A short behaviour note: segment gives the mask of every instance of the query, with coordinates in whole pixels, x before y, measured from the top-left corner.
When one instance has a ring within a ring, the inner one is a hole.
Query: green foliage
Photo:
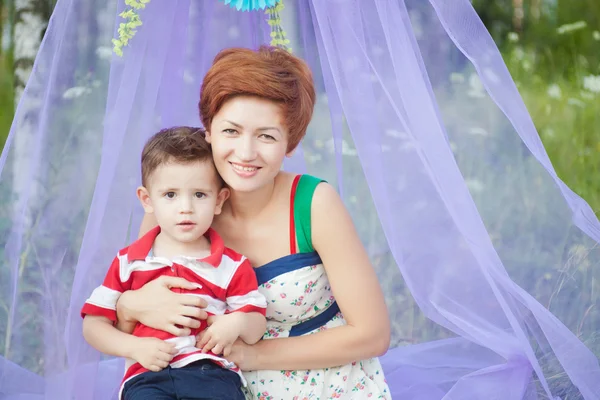
[[[9,133],[14,113],[14,100],[13,77],[10,59],[0,56],[0,149],[2,149]]]
[[[120,24],[118,30],[118,38],[112,40],[114,53],[119,56],[123,56],[123,47],[126,47],[137,32],[137,28],[143,24],[138,13],[139,10],[144,9],[151,0],[125,0],[125,4],[129,7],[118,15],[127,21]]]

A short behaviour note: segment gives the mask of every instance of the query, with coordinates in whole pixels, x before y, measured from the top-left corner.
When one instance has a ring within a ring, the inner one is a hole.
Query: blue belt
[[[325,310],[320,314],[312,318],[298,324],[292,327],[289,334],[289,337],[300,336],[319,328],[326,324],[328,322],[340,312],[339,307],[335,301]]]

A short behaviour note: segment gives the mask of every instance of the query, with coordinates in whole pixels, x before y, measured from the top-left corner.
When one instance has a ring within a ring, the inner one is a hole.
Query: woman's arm
[[[116,308],[118,321],[117,328],[125,332],[129,332],[132,323],[139,321],[143,324],[152,328],[166,331],[177,336],[186,336],[190,334],[190,328],[198,328],[200,324],[199,320],[207,319],[207,314],[204,308],[208,306],[206,300],[197,296],[172,292],[171,288],[176,287],[190,290],[195,289],[196,285],[182,278],[176,277],[162,276],[148,283],[139,289],[124,292],[118,299]]]
[[[315,192],[312,205],[312,232],[313,245],[323,261],[335,298],[348,325],[330,329],[317,333],[298,337],[263,340],[245,351],[240,362],[245,370],[259,370],[263,369],[284,370],[312,369],[332,367],[381,355],[388,350],[390,339],[390,325],[384,297],[375,273],[344,204],[334,189],[329,184],[319,184]],[[233,351],[235,363],[236,348],[246,347],[239,342]]]
[[[118,321],[115,328],[130,334],[138,321],[149,327],[166,331],[177,336],[186,336],[190,334],[190,328],[198,328],[200,324],[199,320],[208,318],[204,309],[207,305],[206,300],[193,296],[174,293],[171,288],[176,287],[191,290],[197,287],[183,278],[163,276],[149,283],[137,290],[126,291],[119,297],[116,307]],[[145,214],[140,227],[139,238],[145,234],[157,224],[154,214]]]

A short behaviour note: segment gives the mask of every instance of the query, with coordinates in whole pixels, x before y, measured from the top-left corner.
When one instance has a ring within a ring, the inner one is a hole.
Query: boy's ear
[[[230,194],[230,189],[226,187],[222,187],[224,188],[221,188],[217,196],[217,201],[215,205],[215,210],[214,215],[218,215],[222,212],[222,208],[226,200],[229,198]]]
[[[154,211],[148,190],[143,186],[139,186],[136,192],[136,193],[139,200],[145,212],[150,214]]]

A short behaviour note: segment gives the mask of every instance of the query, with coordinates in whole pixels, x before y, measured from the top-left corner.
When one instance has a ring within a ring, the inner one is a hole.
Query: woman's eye
[[[275,141],[276,140],[273,136],[266,134],[262,134],[261,136],[267,140],[271,141]]]
[[[227,129],[223,130],[224,133],[229,134],[233,134],[237,133],[237,131],[233,129]]]

